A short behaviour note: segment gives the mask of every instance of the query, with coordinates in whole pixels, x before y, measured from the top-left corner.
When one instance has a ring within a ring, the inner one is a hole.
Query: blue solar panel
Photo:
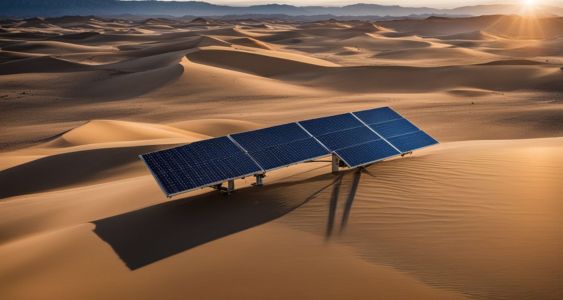
[[[142,158],[158,180],[161,186],[168,195],[190,190],[199,187],[206,186],[231,179],[258,173],[262,171],[258,165],[245,153],[242,150],[226,137],[222,137],[194,143],[183,146],[142,155]]]
[[[332,151],[371,141],[380,139],[375,133],[368,128],[362,125],[362,127],[358,127],[350,129],[329,133],[315,137],[322,143],[330,150]]]
[[[435,144],[439,143],[423,131],[418,131],[416,132],[391,138],[390,137],[389,142],[391,143],[396,147],[403,152],[407,152]]]
[[[367,124],[375,124],[385,122],[396,119],[403,118],[389,107],[383,107],[379,108],[361,111],[356,112],[352,113],[360,119]]]
[[[248,152],[265,170],[269,170],[312,159],[327,155],[330,153],[316,141],[312,137],[289,143],[266,148],[258,151]]]
[[[175,148],[141,155],[145,162],[167,195],[172,195],[238,178],[256,174],[335,153],[351,168],[372,163],[389,157],[438,143],[434,139],[388,107],[380,108],[281,125],[263,129],[235,134],[228,136],[206,140]]]
[[[387,139],[396,136],[415,132],[420,130],[407,120],[403,118],[399,119],[383,123],[369,125],[372,129],[379,133],[382,136]]]
[[[299,122],[304,128],[314,136],[319,136],[328,133],[362,126],[363,124],[357,120],[354,116],[349,113],[339,115],[321,118],[303,121]]]
[[[165,155],[171,156],[172,155],[181,157],[186,164],[193,164],[202,161],[216,159],[238,153],[243,153],[243,151],[227,137],[220,137],[196,142],[163,151],[162,155],[167,156]]]
[[[345,162],[348,167],[354,167],[372,163],[379,160],[400,154],[400,153],[383,140],[378,140],[342,149],[335,151],[336,154]]]
[[[286,144],[298,140],[305,139],[311,137],[300,127],[295,123],[281,125],[258,130],[240,133],[231,135],[232,138],[248,151],[251,152],[282,144]]]

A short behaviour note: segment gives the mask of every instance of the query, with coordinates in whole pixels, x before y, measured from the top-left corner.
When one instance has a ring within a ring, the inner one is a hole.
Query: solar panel
[[[300,124],[309,132],[314,136],[319,136],[324,134],[357,127],[363,126],[363,124],[357,120],[354,116],[349,113],[333,116],[303,121],[297,122]]]
[[[248,152],[265,170],[272,170],[283,166],[287,166],[296,163],[306,161],[328,155],[329,153],[325,148],[312,138],[304,139],[285,144],[278,145],[270,147],[258,151]]]
[[[360,119],[367,124],[375,124],[389,121],[402,118],[401,116],[389,107],[383,107],[379,108],[361,111],[356,112],[352,113]]]
[[[182,146],[162,151],[164,155],[178,155],[188,164],[192,164],[203,161],[221,158],[236,153],[243,153],[243,151],[227,137],[221,137],[200,141],[199,141]]]
[[[232,138],[253,157],[264,170],[270,170],[300,162],[309,160],[329,154],[327,150],[296,123],[290,123],[273,127],[247,132],[240,133],[231,135]]]
[[[361,127],[357,127],[353,128],[330,133],[318,136],[315,137],[322,143],[330,150],[332,151],[371,141],[380,139],[375,133],[365,126],[361,125]]]
[[[387,139],[397,136],[415,132],[420,130],[407,120],[402,118],[382,123],[376,124],[370,124],[369,126],[382,136]]]
[[[145,154],[141,156],[159,183],[162,188],[168,196],[178,193],[216,184],[231,179],[248,176],[257,173],[261,173],[262,169],[256,164],[248,154],[243,152],[240,148],[226,137],[201,141],[175,148]]]
[[[438,142],[390,108],[385,107],[286,124],[202,141],[166,150],[145,154],[141,156],[165,193],[169,196],[243,177],[259,174],[289,165],[314,159],[334,153],[350,168],[364,165],[434,144]]]
[[[418,149],[439,143],[430,136],[424,132],[420,130],[416,132],[398,136],[389,139],[389,142],[393,144],[396,147],[403,152],[408,152],[413,150]]]
[[[250,152],[261,150],[270,147],[282,144],[286,144],[295,141],[311,137],[300,127],[295,123],[290,123],[257,130],[234,134],[230,136],[245,149]]]
[[[373,141],[342,149],[335,151],[339,158],[343,160],[346,165],[351,168],[372,163],[386,158],[401,154],[401,153],[389,145],[388,143],[381,139]]]
[[[388,107],[380,108],[356,112],[352,113],[355,115],[391,144],[403,153],[418,149],[438,143],[437,141],[421,130],[409,121]]]

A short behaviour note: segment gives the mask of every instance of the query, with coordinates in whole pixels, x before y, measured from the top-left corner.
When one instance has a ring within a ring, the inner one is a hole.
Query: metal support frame
[[[332,157],[332,173],[334,174],[339,172],[340,161],[339,157],[335,154],[333,152]]]
[[[409,152],[405,152],[401,154],[401,157],[404,157],[406,155],[412,155],[413,153],[413,151],[407,151]]]
[[[258,174],[254,175],[256,179],[256,183],[255,181],[254,186],[263,186],[263,179],[265,176],[265,174]]]
[[[235,190],[235,184],[234,180],[228,180],[227,183],[227,194],[229,194]]]

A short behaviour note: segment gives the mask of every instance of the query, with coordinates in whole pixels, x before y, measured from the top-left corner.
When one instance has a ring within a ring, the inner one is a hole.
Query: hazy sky
[[[470,5],[483,4],[510,3],[521,3],[525,0],[467,0],[463,1],[433,0],[421,0],[417,1],[411,0],[378,0],[376,1],[370,0],[300,0],[223,0],[200,0],[203,1],[217,4],[234,5],[244,5],[278,3],[290,4],[300,6],[316,5],[333,6],[357,3],[369,3],[389,5],[397,5],[415,7],[426,6],[440,8],[450,8]],[[535,0],[537,3],[561,6],[563,6],[563,0]]]

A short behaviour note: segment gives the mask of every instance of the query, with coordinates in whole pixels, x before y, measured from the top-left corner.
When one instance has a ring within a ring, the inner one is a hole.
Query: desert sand
[[[250,19],[237,21],[152,19],[137,21],[91,17],[66,17],[50,19],[2,20],[0,24],[0,299],[416,299],[557,299],[563,297],[563,221],[563,18],[539,18],[508,16],[486,16],[460,19],[437,18],[372,22],[354,21],[290,22]],[[301,164],[266,174],[265,187],[251,187],[251,178],[236,181],[237,191],[228,197],[209,188],[166,199],[137,155],[207,138],[288,122],[380,106],[391,106],[440,141],[439,145],[359,170],[346,170],[332,175],[327,160]]]

